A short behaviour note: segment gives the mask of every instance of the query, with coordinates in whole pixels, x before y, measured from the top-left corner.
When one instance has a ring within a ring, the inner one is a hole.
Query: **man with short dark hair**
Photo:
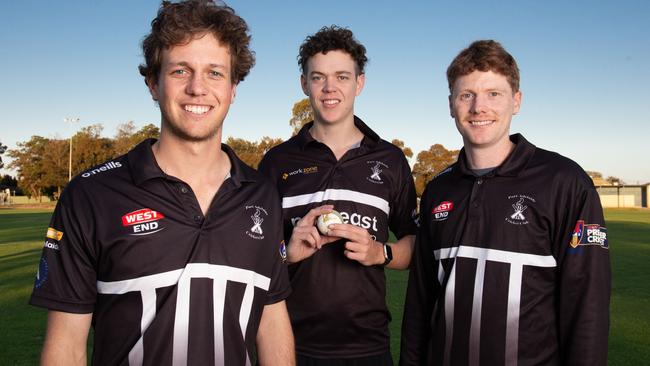
[[[221,144],[222,126],[238,86],[254,64],[247,24],[231,8],[203,0],[192,0],[178,3],[163,2],[143,45],[145,63],[139,69],[161,112],[161,138],[145,140],[127,154],[78,175],[64,191],[51,220],[30,303],[49,309],[47,331],[42,356],[42,364],[70,365],[85,364],[87,335],[92,322],[94,328],[93,365],[250,365],[254,359],[269,365],[295,365],[293,337],[284,300],[290,292],[281,231],[281,210],[276,190],[259,174],[240,161],[229,147]]]
[[[299,365],[392,365],[388,328],[390,315],[386,306],[384,267],[402,269],[409,265],[416,227],[412,217],[415,213],[415,190],[409,166],[401,150],[382,139],[354,114],[354,100],[361,92],[365,82],[365,47],[356,40],[350,30],[333,26],[324,28],[306,39],[300,48],[301,84],[314,112],[314,120],[303,127],[297,135],[267,153],[260,165],[260,170],[276,184],[282,198],[285,239],[288,243],[287,256],[293,292],[287,303],[296,338],[296,352]],[[339,211],[345,223],[330,225],[326,235],[319,233],[314,224],[318,216],[333,209]],[[389,229],[396,235],[397,243],[388,244]]]
[[[610,284],[609,245],[599,197],[589,177],[576,163],[556,153],[537,148],[519,134],[509,135],[512,116],[519,112],[522,95],[519,89],[519,71],[515,60],[498,42],[488,40],[474,42],[454,59],[447,71],[450,93],[449,100],[450,112],[463,139],[464,146],[457,162],[441,172],[430,181],[421,199],[420,223],[410,275],[404,314],[400,365],[605,365],[607,360]]]

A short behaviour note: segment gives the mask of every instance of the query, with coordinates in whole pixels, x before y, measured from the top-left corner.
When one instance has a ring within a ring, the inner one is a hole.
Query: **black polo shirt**
[[[164,173],[157,164],[150,148],[154,140],[146,140],[127,154],[81,174],[72,181],[62,195],[51,220],[30,304],[54,310],[73,313],[93,313],[94,337],[93,363],[100,365],[226,364],[243,366],[253,355],[257,330],[264,305],[282,301],[289,293],[289,282],[280,252],[283,248],[279,199],[275,188],[263,177],[240,161],[229,147],[221,145],[231,161],[230,177],[223,182],[205,217],[189,185]]]
[[[282,198],[284,235],[286,243],[291,236],[294,224],[312,208],[325,204],[333,204],[347,222],[365,228],[381,243],[387,242],[390,229],[398,238],[415,233],[416,227],[413,219],[416,201],[413,181],[409,166],[401,150],[380,138],[356,116],[354,125],[365,135],[359,146],[348,151],[337,161],[332,151],[325,145],[313,139],[309,131],[312,123],[306,124],[296,136],[269,151],[258,168],[275,183]],[[287,302],[296,340],[296,349],[299,354],[320,358],[339,358],[360,357],[381,354],[389,349],[388,324],[391,318],[385,303],[385,279],[383,266],[365,266],[344,256],[344,241],[340,240],[325,246],[311,257],[288,267],[293,291]]]
[[[510,137],[517,146],[503,164],[485,175],[478,177],[469,169],[464,150],[460,154],[459,161],[441,173],[428,184],[421,200],[421,222],[411,269],[403,321],[401,365],[480,365],[606,365],[610,284],[609,246],[600,200],[591,180],[576,163],[556,153],[537,148],[518,134]]]

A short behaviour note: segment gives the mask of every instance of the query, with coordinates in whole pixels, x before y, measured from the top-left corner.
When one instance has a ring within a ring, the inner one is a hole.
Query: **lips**
[[[213,108],[211,106],[203,105],[195,105],[189,104],[183,106],[184,110],[191,113],[199,115],[205,114]]]
[[[472,120],[470,121],[469,121],[472,126],[485,126],[493,124],[496,121],[494,120]]]
[[[339,99],[325,99],[324,101],[323,99],[323,104],[328,107],[332,107],[337,105],[341,102],[340,101]]]

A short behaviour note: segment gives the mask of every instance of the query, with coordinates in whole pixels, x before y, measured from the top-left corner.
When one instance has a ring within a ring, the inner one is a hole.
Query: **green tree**
[[[257,168],[265,153],[273,147],[283,142],[282,138],[272,138],[264,136],[259,142],[253,142],[240,138],[229,137],[225,143],[232,148],[241,160],[252,168],[257,169]]]
[[[45,181],[45,173],[43,163],[43,156],[45,155],[49,142],[49,140],[40,136],[32,136],[31,139],[25,142],[19,142],[16,149],[9,150],[6,154],[14,160],[7,166],[17,171],[18,185],[29,197],[40,197],[47,184]]]
[[[148,138],[158,138],[160,134],[160,131],[158,127],[152,124],[148,124],[144,126],[139,130],[136,130],[136,127],[133,121],[128,121],[118,126],[116,136],[115,134],[113,145],[114,149],[113,153],[114,157],[120,156],[126,153],[142,141]]]
[[[72,148],[72,175],[75,175],[114,157],[114,141],[109,138],[101,137],[101,133],[104,127],[100,124],[96,124],[84,127],[77,132],[73,137]]]
[[[4,166],[4,164],[2,160],[2,154],[6,151],[7,147],[5,144],[4,146],[0,140],[0,168],[3,168]]]
[[[434,144],[427,151],[422,151],[417,155],[417,159],[412,172],[415,179],[416,192],[419,198],[421,196],[427,183],[437,174],[456,161],[460,150],[447,150],[442,144]]]
[[[314,119],[314,114],[308,98],[304,98],[294,104],[292,110],[292,116],[289,123],[293,130],[291,135],[296,135],[305,123],[306,124]]]

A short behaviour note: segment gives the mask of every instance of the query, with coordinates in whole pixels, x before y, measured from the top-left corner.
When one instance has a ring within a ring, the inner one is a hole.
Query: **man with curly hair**
[[[297,135],[267,153],[260,165],[260,170],[276,184],[282,198],[284,231],[290,275],[293,291],[287,302],[296,338],[296,352],[299,365],[391,365],[388,326],[390,316],[385,303],[385,286],[384,267],[403,270],[409,265],[416,227],[413,219],[416,198],[412,176],[405,156],[399,148],[383,140],[354,114],[354,101],[363,89],[365,79],[366,49],[353,36],[351,30],[333,26],[325,27],[305,40],[300,49],[298,60],[302,71],[301,84],[314,112],[314,120],[303,126]],[[333,210],[339,211],[344,223],[329,225],[327,233],[319,233],[314,224],[318,216]],[[398,238],[397,242],[388,245],[389,229]]]
[[[164,1],[143,44],[145,62],[139,69],[161,113],[161,138],[145,140],[128,153],[83,173],[72,181],[62,195],[48,229],[31,303],[48,309],[48,325],[42,357],[42,364],[72,365],[85,364],[87,335],[92,322],[94,329],[93,365],[209,365],[249,365],[256,359],[263,365],[295,365],[293,337],[284,299],[290,292],[282,242],[280,201],[275,189],[259,174],[241,162],[229,147],[221,144],[222,125],[235,96],[236,87],[254,65],[247,25],[231,8],[204,0],[192,0],[176,3]]]

